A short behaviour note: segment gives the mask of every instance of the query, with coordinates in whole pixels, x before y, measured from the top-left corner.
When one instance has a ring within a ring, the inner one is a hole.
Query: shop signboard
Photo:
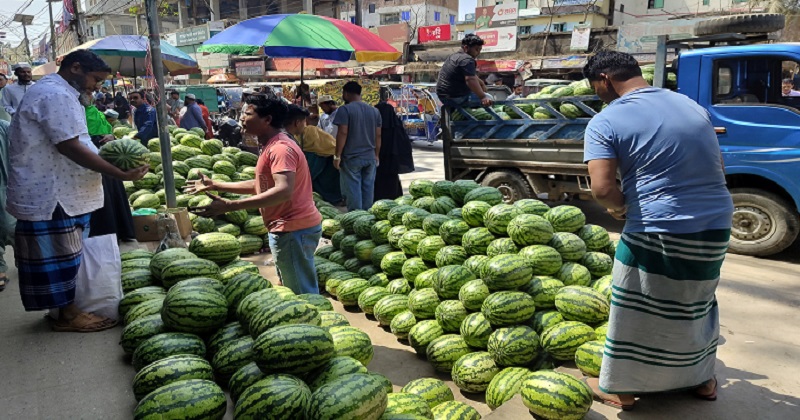
[[[475,34],[485,41],[482,52],[512,51],[516,49],[518,28],[517,30],[518,2],[513,1],[493,6],[476,8],[476,29]]]
[[[420,27],[418,37],[420,43],[432,42],[437,41],[451,41],[451,29],[450,25],[434,25],[432,26],[428,26]]]
[[[617,51],[633,54],[640,53],[654,53],[656,49],[658,35],[669,35],[671,39],[683,39],[693,37],[695,24],[699,21],[704,20],[702,17],[697,19],[678,19],[661,22],[652,22],[621,25],[618,29]]]
[[[208,32],[208,28],[205,24],[200,26],[197,26],[183,29],[176,32],[176,45],[177,47],[200,44],[209,38]]]
[[[251,60],[249,61],[240,61],[235,63],[236,75],[240,77],[263,77],[265,74],[265,68],[263,60]]]
[[[591,26],[589,23],[584,25],[576,25],[573,29],[570,46],[570,51],[587,51],[589,47],[589,44],[591,36]]]

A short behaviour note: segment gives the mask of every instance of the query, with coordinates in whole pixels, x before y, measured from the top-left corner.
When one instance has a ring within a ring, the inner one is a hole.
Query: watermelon
[[[586,342],[596,340],[594,329],[583,323],[576,321],[563,321],[550,326],[542,332],[540,341],[543,349],[550,355],[557,360],[572,360],[577,349]]]
[[[140,141],[131,139],[119,139],[107,143],[101,146],[98,152],[99,156],[113,165],[124,171],[135,169],[148,164],[150,151]]]
[[[426,419],[430,419],[433,415],[427,401],[417,394],[398,392],[400,393],[392,393],[388,394],[388,401],[386,409],[381,419],[384,420],[387,416],[408,415]],[[398,416],[389,418],[403,418]]]
[[[431,195],[436,198],[443,197],[451,197],[451,190],[454,184],[453,182],[445,180],[435,181],[431,191]]]
[[[413,284],[417,276],[423,272],[427,271],[429,268],[423,259],[418,257],[414,257],[406,260],[403,264],[401,271],[401,273],[408,282]]]
[[[532,268],[528,265],[523,257],[516,255],[505,254],[496,256],[491,258],[485,268],[485,273],[484,280],[487,286],[491,291],[516,289],[528,283],[532,276]]]
[[[590,286],[592,277],[591,274],[587,268],[579,264],[566,261],[554,276],[568,286],[574,285],[583,286]]]
[[[319,368],[307,375],[306,383],[307,382],[312,391],[340,376],[348,374],[359,373],[365,374],[368,372],[365,366],[355,359],[348,356],[335,356]]]
[[[318,420],[328,420],[351,419],[378,420],[386,408],[388,401],[387,393],[382,381],[372,375],[358,373],[341,376],[323,385],[313,392],[306,413],[306,418]]]
[[[218,265],[211,261],[198,258],[178,260],[168,264],[161,272],[160,279],[164,287],[168,289],[182,280],[199,277],[214,278],[219,278],[220,274],[220,269]]]
[[[435,318],[442,327],[442,330],[446,333],[458,333],[462,322],[466,317],[468,313],[467,310],[461,302],[457,300],[444,300],[435,308]]]
[[[468,192],[464,197],[464,202],[477,201],[482,201],[487,203],[493,206],[502,203],[504,198],[501,192],[497,188],[491,187],[478,187]]]
[[[136,289],[144,287],[153,286],[154,284],[154,280],[152,274],[149,269],[149,260],[138,260],[141,261],[145,261],[148,268],[129,270],[131,271],[122,272],[121,277],[121,284],[123,293],[127,293]]]
[[[228,387],[231,398],[235,404],[246,389],[266,376],[258,367],[255,362],[251,362],[241,368],[235,373],[231,377],[228,383]]]
[[[580,209],[574,206],[564,205],[551,208],[548,212],[544,214],[544,218],[551,224],[555,232],[567,232],[572,233],[577,231],[586,224],[586,217]]]
[[[486,349],[488,344],[488,340],[493,331],[490,324],[480,311],[470,314],[465,317],[460,326],[459,331],[461,335],[469,346],[479,349]]]
[[[407,303],[408,299],[407,296],[402,294],[391,294],[384,297],[376,303],[373,309],[375,318],[378,320],[381,326],[389,326],[393,317],[402,312],[409,309]]]
[[[430,196],[425,196],[414,200],[412,203],[412,206],[430,213],[431,211],[431,206],[435,203],[436,199]],[[406,224],[405,220],[403,224]]]
[[[540,349],[539,342],[539,336],[532,328],[525,326],[513,326],[515,327],[500,328],[494,331],[490,336],[487,343],[487,349],[494,361],[500,366],[524,366],[528,365],[534,361],[538,355]]]
[[[327,329],[338,326],[350,326],[349,322],[344,315],[338,313],[333,311],[320,311],[320,326]]]
[[[414,282],[415,289],[433,288],[437,280],[438,276],[439,268],[434,268],[418,274]]]
[[[321,224],[322,231],[322,235],[327,238],[331,238],[333,235],[341,230],[341,223],[333,219],[324,219]]]
[[[611,275],[606,275],[594,281],[591,285],[593,289],[599,292],[606,297],[607,301],[610,303],[611,299],[613,279]]]
[[[484,221],[485,215],[492,206],[486,202],[480,201],[472,201],[465,204],[462,208],[462,219],[471,227],[480,227],[484,226]]]
[[[528,294],[534,299],[534,302],[537,309],[550,308],[555,307],[555,297],[559,290],[565,286],[564,283],[559,280],[552,277],[544,276],[534,276],[529,283],[519,288],[519,290]]]
[[[548,245],[558,251],[564,261],[578,261],[586,254],[586,247],[584,243],[577,235],[570,233],[556,232]]]
[[[369,287],[368,281],[358,278],[346,280],[341,282],[336,291],[336,295],[343,306],[354,306],[358,305],[359,295]]]
[[[171,332],[165,333],[157,334],[143,341],[136,349],[133,354],[132,363],[137,372],[146,366],[154,362],[165,358],[169,356],[181,354],[190,354],[204,357],[206,353],[206,347],[202,339],[196,335],[184,333]]]
[[[442,196],[437,198],[430,204],[429,209],[430,213],[445,215],[454,209],[458,207],[458,205],[453,199],[448,196]]]
[[[238,237],[241,233],[241,229],[236,225],[229,223],[220,223],[219,221],[215,221],[216,227],[218,232],[230,234]],[[260,250],[261,240],[259,237],[259,248]],[[253,253],[259,250],[257,249],[255,251],[251,251],[248,253]],[[242,254],[245,254],[244,249]]]
[[[409,331],[408,338],[409,343],[416,352],[420,354],[425,354],[428,345],[435,339],[443,335],[443,331],[437,320],[421,320]]]
[[[611,274],[613,266],[613,258],[604,253],[592,251],[585,254],[580,260],[580,264],[588,269],[592,276],[599,277]]]
[[[247,336],[247,331],[243,328],[239,322],[232,322],[227,324],[215,332],[207,341],[207,346],[208,354],[213,355],[217,353],[222,346],[226,343],[239,338]]]
[[[472,255],[462,264],[467,268],[477,277],[480,277],[482,268],[490,259],[490,257],[483,255]]]
[[[123,261],[121,265],[121,269],[122,273],[125,273],[134,270],[149,269],[149,260],[145,259],[133,259],[131,260]]]
[[[471,352],[470,348],[461,336],[457,334],[446,334],[440,336],[429,343],[426,352],[427,358],[436,371],[443,372],[451,372],[454,364],[460,357]]]
[[[468,224],[462,220],[456,219],[452,219],[444,222],[440,227],[438,233],[447,245],[462,245],[463,236],[471,229]]]
[[[402,252],[388,252],[383,258],[380,262],[380,266],[383,271],[389,276],[398,276],[402,274],[402,269],[403,265],[407,259],[406,255]]]
[[[355,256],[355,245],[361,240],[356,234],[352,234],[344,237],[340,244],[340,251],[343,252],[346,257],[351,258]]]
[[[418,255],[418,246],[422,240],[426,238],[427,235],[425,233],[422,229],[410,229],[401,236],[398,242],[398,246],[405,254],[410,255]],[[432,257],[435,258],[435,252]]]
[[[576,420],[582,419],[590,409],[593,401],[592,391],[585,383],[568,374],[554,371],[537,371],[529,374],[520,387],[520,392],[525,406],[535,415],[544,418],[553,419]]]
[[[463,284],[459,291],[458,298],[464,307],[469,311],[479,311],[483,302],[490,293],[490,291],[482,279],[476,279],[475,280],[471,280]]]
[[[608,231],[601,226],[590,224],[586,224],[579,229],[576,233],[584,242],[588,251],[601,251],[611,243]]]
[[[368,212],[375,216],[377,220],[384,221],[388,220],[388,214],[391,209],[398,206],[399,204],[392,200],[386,199],[375,201]]]
[[[550,207],[542,201],[534,199],[522,199],[514,202],[513,205],[519,209],[522,213],[540,216],[543,216],[546,212],[550,210]]]
[[[612,258],[615,257],[617,245],[619,241],[615,240],[616,241],[611,241],[607,246],[602,249],[602,253],[603,252],[612,257]]]
[[[518,254],[518,249],[516,245],[512,239],[508,238],[499,238],[492,241],[487,248],[487,256],[494,257],[503,254]]]
[[[235,419],[272,419],[276,420],[296,418],[303,418],[311,400],[311,391],[305,383],[295,376],[282,374],[270,374],[257,381],[241,393],[235,407],[234,414]]]
[[[371,256],[373,251],[377,244],[371,240],[363,240],[356,243],[353,248],[353,252],[357,260],[361,262],[371,262]]]
[[[156,209],[161,205],[161,201],[156,194],[143,194],[134,200],[132,204],[133,209],[136,210],[146,208]]]
[[[149,260],[153,257],[154,253],[143,249],[134,249],[136,250],[127,251],[120,254],[120,260],[124,262],[125,261],[135,259],[145,259]]]
[[[535,305],[532,297],[523,292],[513,291],[500,291],[491,294],[485,299],[480,310],[493,327],[498,327],[524,324],[530,320],[534,313],[535,309]]]
[[[441,247],[436,253],[435,258],[436,266],[440,268],[449,265],[462,265],[467,260],[468,256],[467,252],[462,246],[456,245],[449,245]]]
[[[475,275],[466,268],[460,265],[453,265],[440,268],[437,273],[436,280],[433,287],[441,299],[456,299],[462,286],[467,282],[475,279]]]
[[[514,397],[515,395],[520,393],[520,389],[524,380],[532,373],[529,369],[518,367],[508,367],[497,373],[492,379],[487,387],[485,396],[487,405],[493,410],[500,406]]]
[[[467,232],[463,234],[462,241],[462,245],[469,255],[485,255],[489,244],[496,238],[487,228],[477,227],[468,230]]]
[[[462,204],[466,202],[465,199],[466,194],[475,189],[481,187],[473,180],[458,180],[453,183],[450,189],[450,195],[457,203]]]
[[[236,237],[223,233],[205,233],[193,238],[189,246],[189,251],[201,258],[213,261],[218,264],[225,264],[234,260],[241,254],[241,246]]]
[[[555,306],[562,315],[567,320],[583,322],[589,324],[594,324],[608,320],[610,307],[606,297],[601,293],[589,287],[581,286],[567,286],[560,289],[555,296]]]
[[[252,347],[254,361],[264,373],[281,372],[297,374],[309,372],[322,366],[335,355],[333,338],[327,329],[318,326],[305,324],[277,326],[261,334],[255,341]],[[349,328],[347,327],[334,327],[330,330],[336,328]]]
[[[343,265],[344,263],[347,259],[347,257],[344,252],[340,251],[333,251],[328,257],[329,261],[330,261],[339,265]]]
[[[250,166],[255,166],[258,160],[258,156],[253,153],[245,151],[238,151],[235,155],[238,162],[243,165]]]
[[[224,214],[223,213],[223,217],[231,223],[238,225],[242,225],[246,223],[249,218],[246,210],[237,210],[235,211],[228,212]]]
[[[595,329],[596,338],[600,341],[605,342],[607,336],[608,330],[608,323],[603,323]]]
[[[413,313],[409,310],[400,313],[395,316],[390,323],[390,331],[400,340],[407,340],[408,334],[413,326],[416,325],[417,321]]]
[[[595,340],[587,342],[580,346],[575,353],[575,363],[579,370],[588,376],[599,377],[604,350],[604,341]]]
[[[137,320],[150,315],[159,314],[163,305],[164,295],[160,295],[154,290],[152,291],[146,291],[146,295],[142,297],[145,299],[135,304],[134,306],[127,308],[125,313],[122,317],[125,325],[130,324]],[[149,288],[151,287],[146,287],[135,290],[127,295],[131,295]],[[121,301],[120,311],[122,314],[122,303]],[[140,295],[133,296],[138,299]]]
[[[307,293],[303,294],[297,295],[297,298],[306,302],[317,308],[318,311],[333,311],[334,309],[333,305],[327,298],[319,294]]]
[[[449,211],[446,215],[449,217],[458,219],[462,219],[462,211],[460,207],[458,207]]]
[[[133,354],[137,347],[145,340],[157,334],[166,332],[166,329],[161,318],[160,314],[155,314],[142,317],[125,326],[121,334],[120,344],[126,354]]]
[[[433,419],[438,420],[451,420],[455,419],[464,420],[480,420],[482,415],[474,408],[467,404],[459,401],[447,401],[432,408]]]
[[[408,308],[417,320],[431,319],[435,317],[436,310],[440,303],[440,301],[434,289],[430,288],[412,290],[408,297]]]
[[[135,420],[178,419],[187,419],[192,418],[214,420],[222,420],[227,410],[227,399],[222,389],[212,381],[204,379],[188,379],[174,382],[156,389],[143,398],[136,407],[133,415]]]
[[[401,393],[405,393],[417,395],[421,397],[426,402],[430,408],[432,408],[449,401],[454,401],[454,395],[451,389],[441,380],[434,378],[419,378],[409,382],[401,389]]]
[[[563,263],[561,255],[556,249],[545,245],[531,245],[520,250],[519,255],[523,257],[527,264],[531,266],[534,275],[552,275],[557,273],[561,267]]]
[[[377,218],[371,214],[363,214],[355,219],[353,226],[353,231],[359,238],[364,239],[369,239],[371,234],[371,229],[373,225],[377,222]]]
[[[494,234],[499,235],[503,235],[507,234],[508,224],[516,217],[522,213],[514,206],[507,204],[497,204],[487,210],[484,216],[484,225]]]
[[[509,236],[518,246],[527,246],[537,244],[547,244],[552,238],[554,233],[553,228],[547,220],[540,216],[529,214],[520,214],[511,220],[508,225],[507,230]]]
[[[452,218],[443,214],[431,214],[423,219],[423,229],[427,235],[439,235],[441,225]]]
[[[365,314],[372,314],[375,304],[382,298],[390,294],[386,288],[381,286],[369,286],[360,293],[358,297],[358,306]]]
[[[201,151],[207,155],[214,155],[221,154],[224,146],[223,142],[217,139],[211,139],[207,140],[203,140],[200,145]]]
[[[380,381],[383,385],[384,389],[386,390],[387,394],[390,394],[394,392],[393,389],[393,385],[391,381],[391,380],[384,375],[376,372],[368,372],[368,374],[374,377]]]
[[[387,215],[387,220],[394,226],[403,225],[403,218],[406,212],[413,211],[416,209],[409,205],[398,205],[390,210]]]
[[[434,263],[439,250],[446,246],[444,240],[440,236],[436,235],[434,236],[429,236],[424,238],[418,242],[416,250],[417,255],[423,260],[427,262]],[[407,236],[410,233],[406,233]],[[403,240],[401,239],[401,245]]]
[[[267,235],[268,231],[264,224],[264,219],[260,216],[251,216],[242,226],[242,231],[245,233],[258,236],[262,236]]]
[[[390,281],[388,277],[385,273],[377,273],[369,278],[368,281],[371,287],[372,286],[380,286],[385,288],[388,284]]]
[[[241,301],[250,294],[263,289],[271,288],[272,284],[268,281],[259,275],[243,270],[233,276],[228,282],[223,290],[223,294],[228,304],[229,314],[231,316],[235,315],[235,311]]]
[[[392,246],[388,244],[379,245],[372,249],[371,259],[372,265],[377,266],[375,267],[380,267],[382,260],[385,255],[395,250]]]
[[[356,273],[358,278],[368,279],[377,274],[382,273],[380,268],[370,264],[360,267]]]
[[[473,352],[460,357],[453,366],[451,373],[453,381],[457,387],[464,392],[473,393],[477,393],[486,391],[493,377],[499,373],[500,369],[489,352]]]
[[[370,337],[364,332],[357,328],[349,326],[336,326],[330,328],[329,331],[333,341],[334,353],[337,356],[349,356],[359,361],[362,365],[367,366],[374,356],[374,351]]]
[[[227,383],[235,372],[246,365],[252,362],[252,350],[253,340],[249,335],[231,340],[222,344],[211,360],[211,365],[213,366],[215,378],[223,383]]]
[[[331,243],[334,248],[339,249],[342,239],[347,236],[347,233],[342,229],[331,236]]]
[[[387,220],[381,220],[374,223],[370,229],[370,237],[375,244],[380,245],[388,243],[388,235],[392,228],[391,223]]]
[[[295,299],[285,299],[266,306],[262,306],[249,316],[248,331],[254,339],[259,338],[260,335],[276,327],[293,324],[299,324],[320,325],[319,312],[316,307],[304,301]]]
[[[409,188],[409,192],[413,198],[417,199],[421,197],[427,196],[431,196],[434,183],[431,180],[415,180],[410,183]]]
[[[248,255],[256,253],[260,251],[264,245],[263,239],[259,236],[248,234],[241,234],[237,239],[240,244],[241,250],[241,255]]]
[[[410,286],[408,281],[404,278],[401,278],[390,281],[386,288],[391,294],[408,295],[411,290],[411,286]]]
[[[166,327],[175,331],[202,334],[213,332],[223,325],[227,318],[228,310],[227,301],[223,293],[211,288],[189,287],[172,288],[167,294],[161,310],[162,319]]]
[[[406,205],[410,206],[414,199],[410,194],[407,194],[402,196],[395,199],[394,201],[400,205]]]

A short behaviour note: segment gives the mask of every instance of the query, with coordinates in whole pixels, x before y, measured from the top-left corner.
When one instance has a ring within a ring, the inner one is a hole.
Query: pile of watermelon
[[[361,309],[426,358],[438,372],[450,373],[455,384],[465,393],[486,393],[486,400],[493,409],[520,392],[528,409],[542,418],[581,418],[591,406],[592,393],[579,379],[552,370],[563,362],[573,360],[586,375],[598,376],[610,303],[612,258],[616,245],[603,227],[587,224],[582,210],[568,204],[551,207],[539,200],[525,199],[506,205],[499,190],[467,180],[434,182],[420,179],[411,183],[408,194],[395,200],[378,200],[369,211],[358,210],[324,219],[325,233],[332,243],[318,248],[314,259],[321,286],[345,306]]]
[[[181,192],[187,181],[199,179],[201,173],[212,179],[225,182],[251,180],[255,178],[255,167],[258,158],[255,154],[232,147],[225,147],[219,139],[203,140],[204,134],[197,129],[190,131],[173,126],[169,126],[174,179],[178,207],[207,206],[213,200],[204,194],[188,195]],[[159,138],[148,140],[146,148],[137,141],[124,137],[119,140],[108,143],[100,149],[101,156],[123,169],[129,169],[149,162],[150,170],[141,180],[124,183],[131,207],[135,210],[146,208],[165,209],[166,197],[162,173],[162,163]],[[248,211],[242,210],[227,213],[214,219],[198,216],[190,211],[189,215],[193,230],[201,234],[216,232],[231,234],[239,241],[242,255],[253,254],[268,246],[267,230],[257,209]],[[222,198],[237,199],[247,196],[221,192]]]

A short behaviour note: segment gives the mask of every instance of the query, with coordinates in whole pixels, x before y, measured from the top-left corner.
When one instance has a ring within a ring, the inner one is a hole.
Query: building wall
[[[617,0],[613,19],[616,25],[635,23],[642,21],[673,19],[677,17],[690,17],[694,15],[706,15],[765,11],[767,1],[757,5],[752,5],[745,0]]]

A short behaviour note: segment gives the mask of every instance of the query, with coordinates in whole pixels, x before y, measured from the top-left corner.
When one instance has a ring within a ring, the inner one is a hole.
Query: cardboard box
[[[161,241],[163,238],[159,233],[157,221],[160,215],[155,215],[139,216],[133,215],[133,221],[136,240],[140,242]],[[174,209],[169,209],[165,212],[176,221],[180,235],[183,238],[191,234],[192,230],[192,226],[188,216],[188,210],[185,208],[178,208]]]

